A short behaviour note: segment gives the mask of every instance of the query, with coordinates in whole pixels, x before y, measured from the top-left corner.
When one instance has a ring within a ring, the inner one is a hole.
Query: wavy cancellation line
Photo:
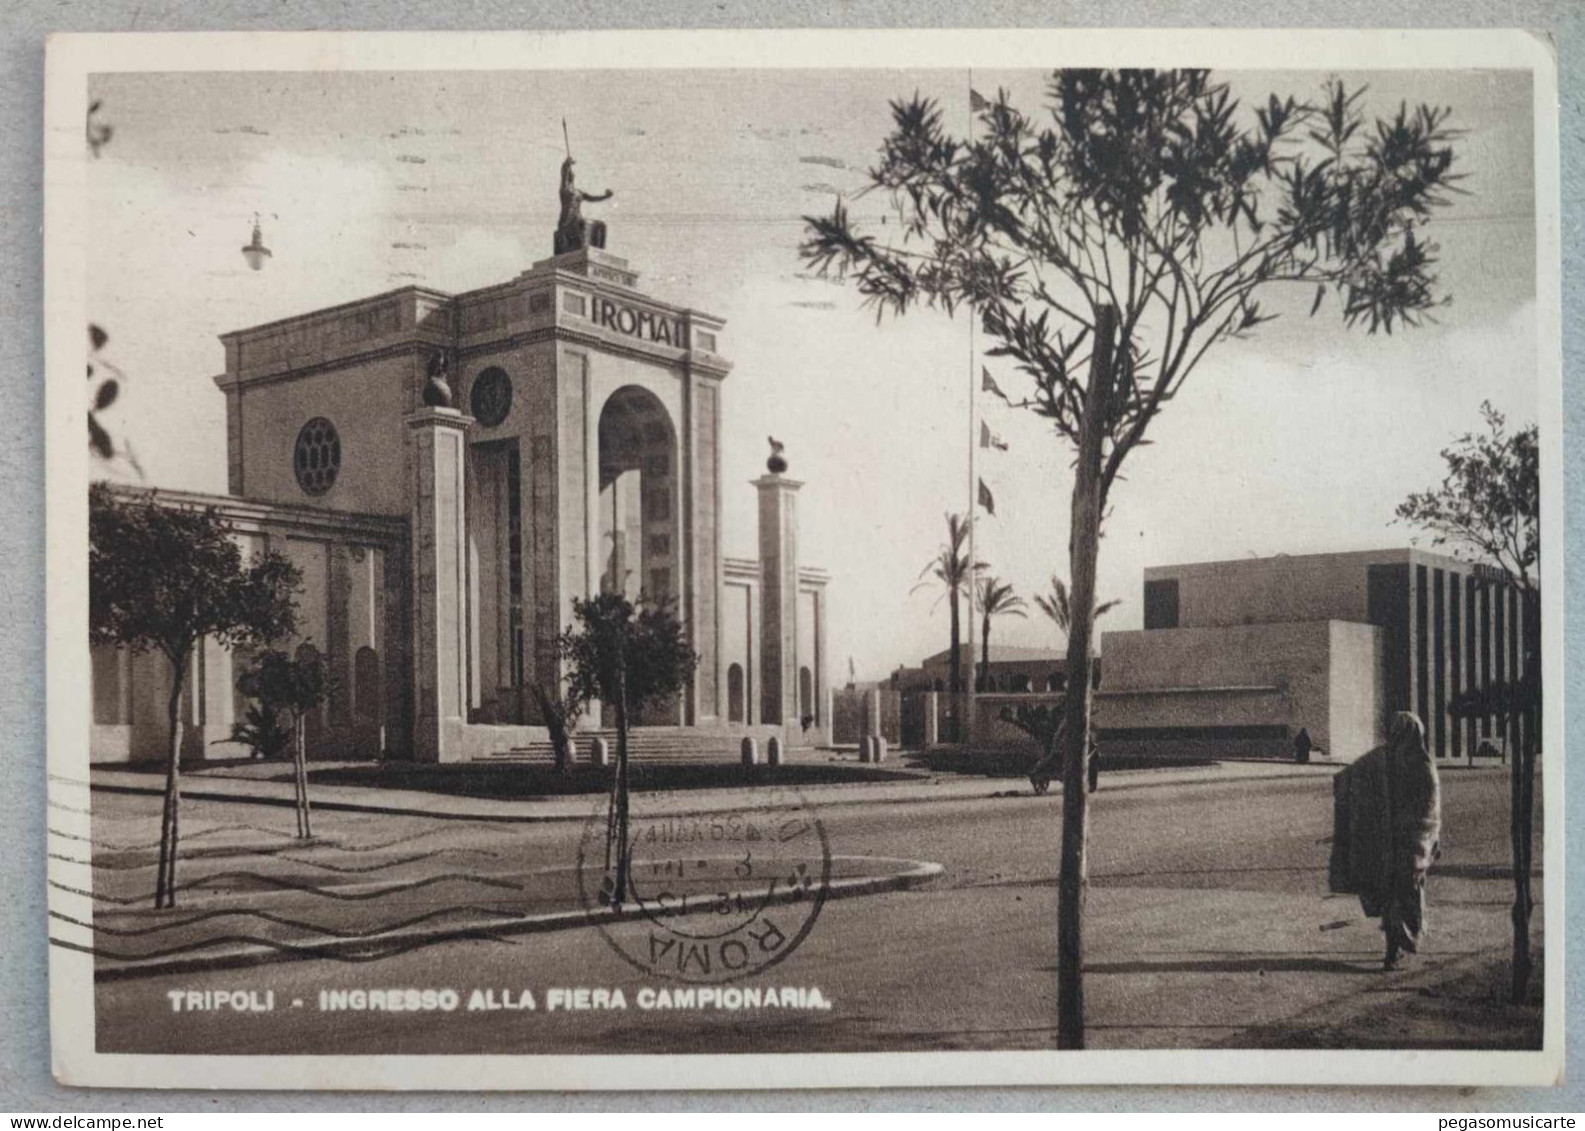
[[[514,891],[524,891],[524,886],[504,880],[461,873],[448,873],[426,877],[411,882],[391,885],[366,892],[342,893],[315,885],[247,870],[238,870],[210,874],[182,886],[189,891],[213,887],[226,880],[253,880],[275,888],[299,891],[337,900],[354,901],[366,901],[403,893],[446,882],[464,882]]]
[[[476,822],[460,822],[442,827],[426,829],[387,841],[364,844],[349,844],[330,838],[315,838],[311,847],[325,847],[347,852],[363,852],[380,851],[412,842],[429,835],[471,827],[500,832],[500,826]],[[219,833],[243,830],[256,832],[290,841],[299,839],[298,833],[293,831],[249,824],[225,824],[182,833],[182,843]],[[71,840],[87,842],[97,848],[113,851],[130,851],[151,850],[159,847],[159,840],[139,843],[119,843],[50,828],[49,833]],[[502,854],[493,850],[478,848],[454,848],[450,851],[499,858]],[[56,807],[90,815],[88,811],[57,805]]]
[[[223,832],[242,830],[252,831],[289,840],[299,839],[296,833],[267,827],[248,824],[228,824],[181,832],[181,842],[185,843]],[[118,852],[152,850],[160,846],[159,840],[135,843],[120,843],[80,834],[69,833],[52,827],[47,830],[50,834],[71,840],[89,843],[95,848]],[[141,816],[137,820],[149,819]],[[86,812],[79,810],[71,810],[75,812]]]
[[[418,863],[449,854],[458,855],[470,854],[473,850],[444,848],[429,852],[400,857],[374,864],[363,866],[342,865],[287,855],[277,850],[272,859],[321,869],[340,874],[366,875],[405,865]],[[88,866],[107,872],[131,872],[155,868],[158,864],[157,860],[126,862],[112,862],[86,859],[59,853],[49,853],[47,858],[68,863]],[[486,853],[493,857],[499,854]],[[257,855],[252,852],[243,855]]]
[[[52,798],[47,798],[47,804],[49,807],[64,811],[87,816],[93,816],[92,811],[88,808],[71,806]]]
[[[340,874],[365,875],[404,865],[430,860],[445,855],[453,850],[443,848],[424,853],[400,857],[374,864],[359,866],[336,864],[283,854],[277,855],[274,859],[313,867]]]
[[[286,943],[252,935],[228,935],[196,940],[190,943],[140,954],[126,954],[50,936],[51,945],[114,961],[129,962],[148,961],[192,953],[222,945],[253,945],[304,958],[318,958],[353,963],[376,961],[399,956],[428,946],[467,939],[517,945],[516,941],[479,928],[464,928],[365,953],[348,953],[338,948],[324,945]]]
[[[431,876],[407,883],[390,885],[370,891],[341,893],[329,889],[250,871],[232,871],[212,874],[179,886],[178,890],[193,891],[211,887],[228,880],[252,880],[282,890],[292,890],[340,901],[367,901],[404,893],[447,882],[464,882],[514,891],[524,891],[523,886],[503,880],[453,873]],[[146,901],[149,897],[147,893],[123,897],[91,892],[51,880],[48,884],[53,888],[117,906],[127,906]]]
[[[475,905],[450,905],[406,920],[380,925],[363,930],[341,929],[289,918],[267,912],[243,909],[221,909],[199,913],[180,919],[137,928],[115,928],[88,922],[54,911],[49,912],[51,918],[113,937],[140,937],[226,917],[247,917],[290,928],[302,930],[337,939],[358,939],[373,938],[453,914],[463,914],[504,918],[519,918],[521,913],[512,909],[486,907]]]

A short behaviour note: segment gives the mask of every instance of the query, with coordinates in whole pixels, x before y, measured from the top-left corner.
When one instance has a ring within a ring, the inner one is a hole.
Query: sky
[[[210,378],[225,366],[218,334],[416,283],[453,293],[508,280],[551,253],[564,117],[584,188],[616,195],[586,212],[609,222],[608,250],[629,260],[646,292],[726,318],[720,348],[735,364],[723,390],[724,541],[728,555],[755,555],[755,492],[770,433],[783,440],[800,493],[801,557],[830,571],[830,659],[871,679],[946,647],[948,616],[935,591],[913,588],[945,533],[944,514],[968,509],[969,403],[982,364],[1016,397],[1027,381],[983,349],[967,318],[923,311],[879,322],[848,284],[811,276],[796,255],[805,216],[847,197],[858,220],[883,235],[884,198],[857,195],[890,124],[888,100],[919,92],[942,100],[950,129],[968,128],[967,89],[1005,90],[1031,114],[1042,102],[1042,72],[872,71],[679,71],[119,74],[94,76],[90,87],[115,135],[90,168],[90,318],[110,332],[106,356],[128,375],[123,397],[104,422],[133,448],[147,484],[225,493],[224,400]],[[1524,423],[1537,417],[1533,137],[1527,72],[1402,71],[1339,76],[1368,86],[1366,110],[1389,114],[1403,100],[1451,106],[1465,193],[1430,226],[1450,302],[1433,325],[1389,337],[1345,330],[1331,301],[1309,319],[1310,289],[1261,298],[1282,316],[1251,338],[1214,347],[1126,465],[1101,547],[1099,597],[1122,599],[1103,627],[1138,628],[1142,569],[1175,562],[1428,544],[1392,517],[1404,495],[1440,481],[1440,449],[1477,424],[1482,399]],[[981,395],[976,409],[1010,448],[976,455],[998,513],[978,523],[976,553],[1026,597],[1066,568],[1071,449],[1042,420]],[[1223,73],[1241,99],[1317,94],[1325,73]],[[996,622],[992,642],[1060,648],[1057,630],[1035,613]],[[240,256],[256,212],[274,257],[255,274]]]

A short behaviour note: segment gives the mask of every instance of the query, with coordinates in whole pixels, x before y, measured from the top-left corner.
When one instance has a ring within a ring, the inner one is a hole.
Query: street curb
[[[353,939],[333,939],[323,943],[290,944],[322,952],[320,956],[296,954],[260,945],[219,955],[174,957],[141,964],[95,970],[95,984],[169,975],[249,968],[281,962],[318,960],[367,948],[372,941],[384,944],[429,943],[529,934],[541,934],[629,921],[648,916],[637,904],[616,909],[608,908],[546,913],[493,924],[431,930],[415,929]],[[825,891],[824,901],[913,889],[925,885],[946,872],[943,865],[932,862],[875,856],[867,857],[835,857],[831,859],[863,859],[908,864],[906,870],[893,874],[832,880]],[[765,906],[797,902],[808,898],[795,888],[764,899]],[[728,898],[744,894],[730,891]]]
[[[445,820],[509,823],[541,823],[587,821],[589,813],[469,813],[437,811],[408,806],[343,800],[312,800],[314,810],[371,813]],[[816,792],[810,802],[821,808],[854,805],[901,805],[943,800],[972,801],[1026,796],[1008,790],[1024,779],[987,779],[1006,783],[1005,787],[987,792],[932,794],[927,782],[919,782],[920,796],[887,798],[859,797],[825,797]],[[1173,787],[1319,778],[1322,770],[1342,768],[1322,765],[1310,770],[1294,770],[1255,775],[1168,781],[1128,780],[1103,784],[1102,793]],[[294,808],[292,798],[212,792],[183,787],[182,798]],[[669,811],[666,816],[689,817],[753,808],[754,801],[739,794],[708,807]],[[91,784],[90,790],[109,793],[162,796],[163,785],[145,787],[116,784]],[[801,795],[824,790],[857,790],[870,783],[826,783],[798,788]],[[1047,797],[1061,797],[1061,782],[1053,782]],[[764,787],[745,784],[744,794]],[[656,791],[639,796],[660,796],[666,791]],[[578,795],[596,799],[598,794]]]

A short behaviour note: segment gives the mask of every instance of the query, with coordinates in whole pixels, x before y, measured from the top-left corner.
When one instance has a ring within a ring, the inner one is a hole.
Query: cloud
[[[409,154],[401,154],[396,156],[395,160],[402,163],[421,165],[426,163],[427,159],[421,156]]]
[[[841,159],[827,156],[811,155],[805,155],[798,158],[799,163],[823,166],[839,170],[846,170],[850,167]]]

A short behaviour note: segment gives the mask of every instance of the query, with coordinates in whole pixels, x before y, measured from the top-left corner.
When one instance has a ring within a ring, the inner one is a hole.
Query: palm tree
[[[1069,631],[1071,620],[1069,594],[1066,584],[1058,577],[1054,575],[1050,578],[1050,592],[1046,594],[1036,594],[1033,598],[1037,607],[1065,634]],[[1097,606],[1094,614],[1097,618],[1121,604],[1121,600],[1112,600]]]
[[[1023,599],[1015,594],[1011,583],[1002,581],[994,576],[983,576],[979,582],[979,603],[982,614],[982,656],[978,687],[982,691],[988,690],[990,629],[992,617],[1000,615],[1011,615],[1024,618],[1026,605]]]
[[[916,591],[933,580],[942,587],[942,596],[950,600],[950,671],[949,688],[955,704],[961,689],[961,627],[958,596],[985,567],[985,563],[970,560],[967,547],[972,520],[955,513],[946,515],[948,537],[932,560],[921,570],[920,581],[910,592]]]

